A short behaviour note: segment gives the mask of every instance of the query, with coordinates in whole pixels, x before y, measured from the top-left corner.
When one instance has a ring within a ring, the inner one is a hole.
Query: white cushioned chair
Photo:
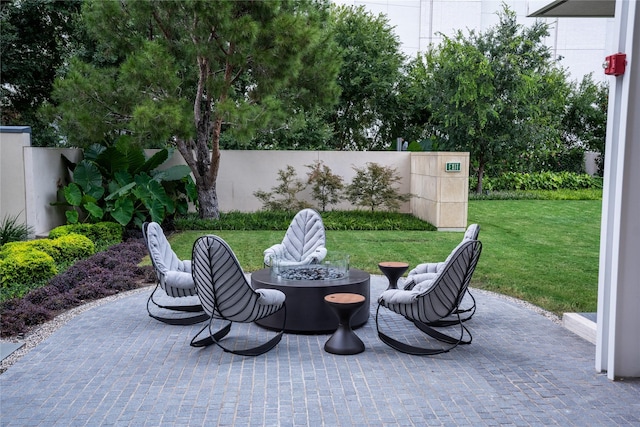
[[[467,228],[464,234],[462,241],[457,245],[443,262],[436,262],[424,263],[417,265],[414,269],[410,270],[404,283],[404,289],[411,290],[415,285],[428,280],[433,280],[438,274],[442,272],[449,261],[458,248],[467,241],[474,240],[478,240],[480,229],[479,224],[470,224]],[[460,308],[460,313],[466,313],[462,320],[465,321],[471,318],[475,312],[476,308],[475,298],[468,289],[466,294],[471,298],[472,302],[471,306],[467,308]]]
[[[240,355],[257,356],[270,350],[281,340],[286,320],[285,293],[274,289],[254,289],[248,281],[234,253],[225,241],[218,236],[206,235],[197,239],[193,246],[192,259],[192,274],[204,310],[210,317],[209,323],[198,332],[191,341],[191,347],[201,347],[216,344],[225,351]],[[263,344],[252,348],[236,350],[222,344],[221,340],[229,333],[233,322],[250,323],[278,312],[285,309],[282,326],[275,336]],[[214,332],[213,324],[217,320],[227,321],[225,326]],[[207,336],[198,340],[198,336],[208,328]]]
[[[321,217],[314,209],[303,209],[297,213],[290,224],[282,242],[274,245],[264,251],[264,266],[271,266],[273,259],[277,259],[280,266],[294,266],[320,263],[325,257],[327,253],[325,246],[325,228]]]
[[[447,352],[461,344],[471,344],[472,336],[460,317],[459,306],[467,289],[481,253],[482,247],[481,242],[474,240],[467,240],[457,247],[445,267],[433,279],[420,282],[410,289],[393,289],[384,291],[378,299],[378,305],[376,313],[376,326],[379,338],[386,344],[399,351],[410,354],[421,355],[431,355]],[[427,335],[446,345],[428,348],[408,344],[392,338],[381,330],[381,307],[403,316],[399,319],[406,319]],[[445,330],[450,327],[459,328],[459,334],[453,336]]]
[[[210,318],[204,312],[201,304],[174,305],[166,305],[158,303],[153,297],[160,288],[170,297],[177,298],[196,296],[197,290],[191,275],[191,261],[179,259],[172,249],[160,225],[155,222],[143,223],[142,229],[144,238],[154,269],[157,281],[156,285],[147,302],[147,311],[152,318],[168,324],[179,325],[189,325],[202,322]],[[161,315],[151,310],[151,303],[158,308],[175,312],[197,313],[199,314],[179,317]]]

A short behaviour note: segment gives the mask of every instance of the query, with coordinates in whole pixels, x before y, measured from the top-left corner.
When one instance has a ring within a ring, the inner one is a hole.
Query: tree
[[[122,133],[131,134],[140,144],[153,145],[168,143],[175,145],[192,171],[198,192],[199,212],[201,218],[219,218],[216,184],[220,161],[220,139],[225,132],[240,140],[247,140],[255,131],[285,117],[289,107],[315,98],[328,101],[336,94],[332,63],[304,63],[333,46],[325,40],[328,4],[311,1],[221,1],[217,2],[144,0],[112,2],[89,0],[82,9],[89,33],[95,38],[103,61],[99,66],[76,58],[71,64],[69,73],[57,81],[55,95],[58,124],[74,144],[84,144],[98,140],[110,140]]]
[[[351,183],[346,188],[346,198],[354,204],[370,208],[372,212],[377,208],[382,206],[391,211],[397,211],[400,207],[399,203],[408,201],[410,198],[410,194],[402,194],[393,185],[401,180],[395,169],[387,166],[383,166],[376,163],[367,163],[366,168],[360,168],[354,167],[356,174]]]
[[[602,174],[605,150],[606,128],[608,104],[608,85],[594,82],[591,74],[583,77],[579,84],[573,84],[569,95],[567,108],[563,118],[563,138],[567,146],[572,147],[579,146],[600,153],[599,164],[600,173]]]
[[[327,205],[340,203],[341,197],[341,192],[344,186],[342,177],[332,173],[331,169],[321,161],[316,161],[314,164],[306,165],[311,171],[307,173],[307,184],[312,185],[312,196],[319,204],[319,206],[323,212],[326,210]]]
[[[548,33],[548,25],[538,21],[529,28],[517,24],[515,13],[506,7],[499,14],[499,23],[482,34],[471,31],[466,37],[459,30],[454,37],[444,37],[442,44],[418,59],[426,62],[427,79],[424,89],[429,95],[431,133],[439,145],[451,150],[469,151],[477,170],[477,192],[482,192],[482,177],[488,165],[497,168],[524,152],[534,151],[547,144],[559,141],[560,127],[559,123],[568,90],[564,72],[551,57],[551,52],[543,42]]]
[[[0,2],[0,56],[2,60],[0,64],[0,124],[5,125],[29,125],[32,129],[32,144],[36,146],[55,145],[56,138],[49,125],[38,113],[38,108],[50,98],[56,73],[77,46],[74,34],[82,0],[57,1],[53,0],[34,0],[6,1]]]
[[[287,165],[286,170],[278,170],[278,179],[280,184],[272,188],[272,192],[267,192],[260,190],[253,193],[255,197],[262,201],[264,209],[269,210],[280,210],[290,212],[295,212],[311,206],[306,201],[298,199],[298,194],[306,188],[306,184],[302,181],[296,178],[296,172],[294,166]]]
[[[337,42],[341,50],[342,65],[338,77],[341,93],[337,108],[330,116],[329,122],[333,124],[335,141],[334,148],[341,150],[347,149],[360,150],[384,149],[389,146],[390,141],[395,140],[394,129],[394,120],[397,106],[396,93],[396,84],[400,76],[400,71],[404,58],[399,50],[400,42],[383,14],[377,16],[365,11],[364,7],[350,7],[342,6],[334,9],[333,30]]]

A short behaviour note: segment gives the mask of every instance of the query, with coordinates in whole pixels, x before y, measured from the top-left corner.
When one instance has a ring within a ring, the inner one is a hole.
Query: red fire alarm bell
[[[606,57],[605,61],[603,64],[604,71],[606,75],[610,75],[617,76],[624,74],[625,70],[626,62],[626,54],[622,53],[617,53]]]

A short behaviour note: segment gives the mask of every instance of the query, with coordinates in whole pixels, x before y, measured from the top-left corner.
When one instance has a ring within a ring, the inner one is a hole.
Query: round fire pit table
[[[339,322],[337,316],[325,302],[323,297],[335,293],[351,293],[363,295],[365,299],[363,306],[352,316],[351,325],[353,329],[357,328],[365,324],[369,317],[370,277],[369,273],[358,269],[350,269],[348,277],[338,279],[320,280],[290,280],[272,275],[269,267],[251,273],[251,283],[254,289],[277,289],[286,294],[286,315],[285,332],[304,334],[318,334],[334,332],[338,327]],[[277,330],[281,327],[284,314],[284,309],[272,315],[255,322],[259,325],[269,329]]]

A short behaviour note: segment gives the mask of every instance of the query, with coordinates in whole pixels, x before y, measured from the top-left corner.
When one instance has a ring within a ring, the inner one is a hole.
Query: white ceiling
[[[527,15],[531,17],[614,17],[615,7],[615,0],[555,0]],[[540,3],[539,1],[534,3]]]

